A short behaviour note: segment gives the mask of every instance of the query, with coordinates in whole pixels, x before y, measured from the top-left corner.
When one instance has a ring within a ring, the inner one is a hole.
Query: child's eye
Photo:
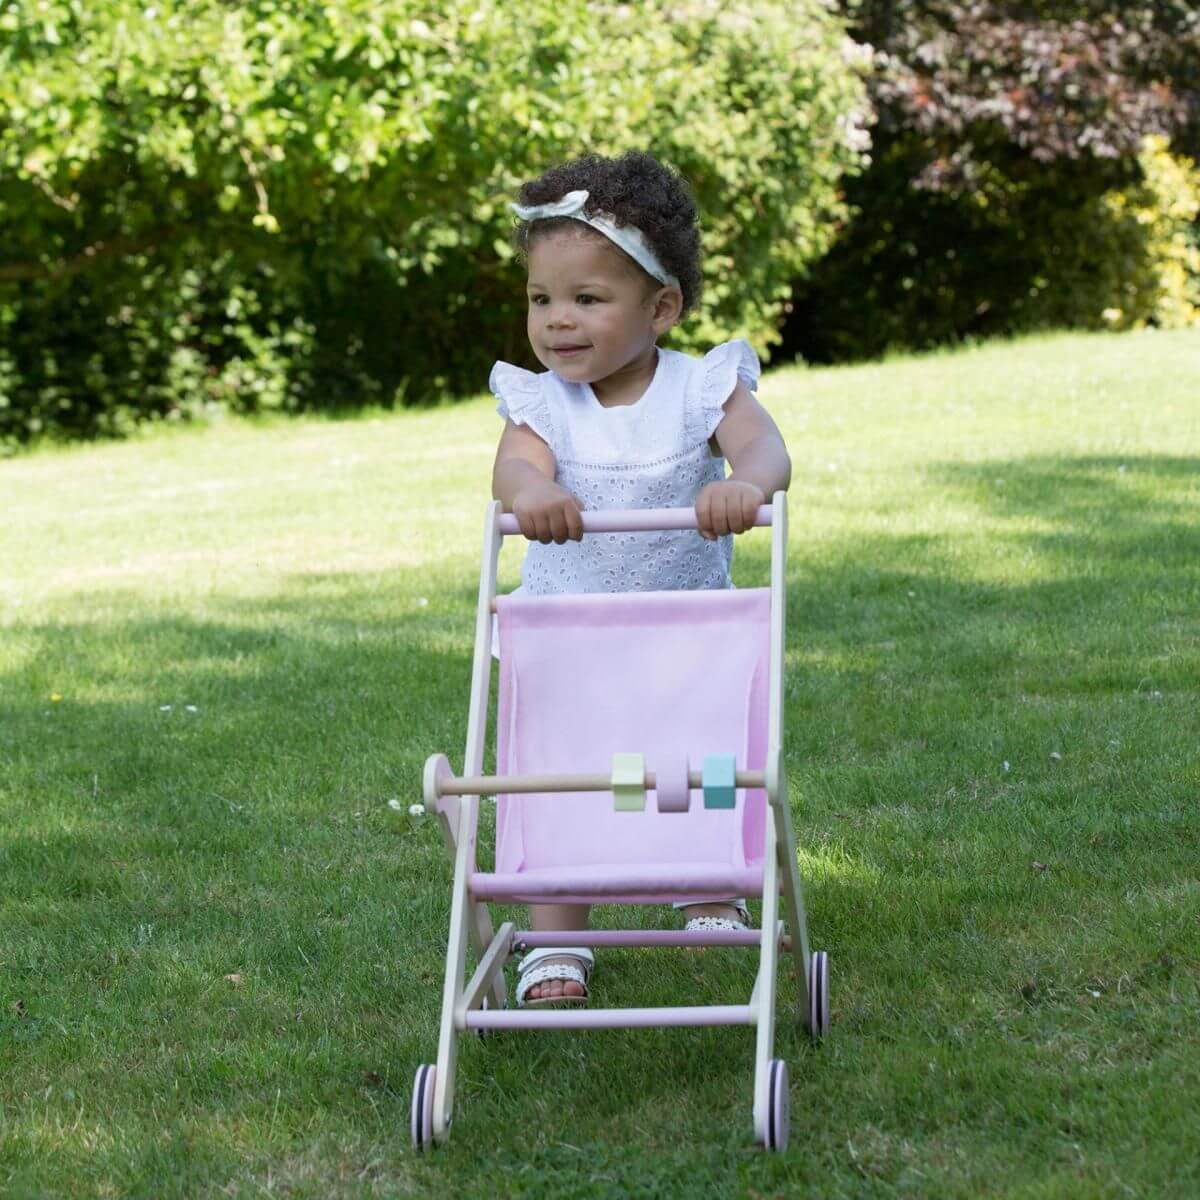
[[[530,296],[530,303],[536,305],[543,305],[549,302],[548,296],[540,294],[537,294]]]
[[[577,303],[584,305],[587,305],[599,302],[599,298],[589,294],[580,294],[577,298]]]

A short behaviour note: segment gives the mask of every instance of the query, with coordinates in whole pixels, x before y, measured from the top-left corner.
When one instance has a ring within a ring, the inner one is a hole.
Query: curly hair
[[[556,166],[521,187],[519,197],[523,207],[553,202],[574,190],[587,189],[586,213],[610,213],[618,225],[632,225],[642,232],[668,272],[678,277],[683,297],[683,315],[694,307],[702,290],[700,238],[696,206],[689,186],[678,174],[646,152],[630,151],[614,159],[590,154]],[[568,217],[518,222],[513,239],[521,255],[527,255],[532,240],[565,228],[589,229]]]

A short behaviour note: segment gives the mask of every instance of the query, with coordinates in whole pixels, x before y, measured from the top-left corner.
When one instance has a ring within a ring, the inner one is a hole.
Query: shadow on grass
[[[0,682],[8,834],[0,845],[11,987],[39,990],[45,1010],[62,1015],[101,978],[139,1012],[175,977],[171,1008],[180,1037],[229,974],[252,982],[220,1002],[261,1039],[280,1038],[253,1075],[265,1081],[319,1044],[326,1061],[344,1052],[392,1081],[390,1103],[404,1111],[407,1065],[433,1056],[451,878],[435,822],[409,818],[426,756],[441,750],[460,768],[470,684],[476,579],[474,568],[433,578],[428,571],[296,576],[279,595],[258,599],[201,598],[192,612],[166,616],[132,592],[119,619],[10,626],[23,658]],[[810,898],[817,944],[832,945],[847,961],[842,1018],[867,1039],[889,1020],[878,990],[931,979],[989,980],[1003,951],[980,947],[986,927],[1005,928],[1029,902],[1029,864],[1041,839],[1068,836],[1081,819],[1097,838],[1130,830],[1127,799],[1154,795],[1137,833],[1139,868],[1187,829],[1187,749],[1197,733],[1200,541],[1195,505],[1200,459],[1143,457],[944,464],[929,472],[934,488],[980,513],[980,531],[863,536],[811,550],[792,534],[786,722],[802,842],[813,863]],[[644,953],[606,957],[607,1003],[715,1002],[749,990],[748,962],[710,953],[652,973]],[[617,1050],[617,1035],[602,1035],[563,1058],[560,1043],[521,1055],[468,1046],[463,1071],[467,1093],[527,1089],[538,1078],[549,1103],[568,1104],[592,1066]],[[644,1032],[632,1036],[628,1086],[651,1106],[674,1094],[699,1046],[718,1092],[747,1091],[748,1041],[696,1032],[673,1045]],[[734,568],[741,587],[766,583],[769,551],[750,543]],[[1044,914],[1070,901],[1079,882],[1064,871],[1032,903]],[[197,1033],[192,1051],[222,1088],[218,1057]],[[804,1053],[799,1035],[781,1020],[782,1053]],[[1098,800],[1080,817],[1080,798],[1100,787],[1121,803]],[[1157,876],[1168,880],[1179,859],[1163,852]],[[126,1027],[116,1041],[136,1048],[140,1034]]]
[[[1064,459],[1055,458],[994,462],[972,467],[961,464],[944,464],[935,472],[942,482],[970,497],[982,509],[1010,521],[1044,521],[1054,528],[1024,534],[1030,546],[1082,574],[1094,571],[1110,583],[1138,583],[1140,577],[1127,571],[1131,565],[1146,567],[1169,583],[1171,572],[1179,567],[1195,576],[1200,555],[1200,522],[1196,519],[1200,497],[1200,458],[1128,455]]]
[[[1014,622],[1027,625],[1056,623],[1060,642],[1087,641],[1097,632],[1124,631],[1129,618],[1189,617],[1200,582],[1200,459],[1098,458],[1074,460],[1023,460],[967,466],[958,463],[933,466],[928,473],[938,495],[967,502],[980,512],[982,528],[951,536],[943,533],[862,536],[806,557],[804,544],[794,547],[789,609],[792,650],[818,658],[846,648],[894,647],[891,639],[962,639],[969,673],[979,668],[971,649],[995,649],[986,630]],[[938,671],[961,669],[962,663],[938,661]]]

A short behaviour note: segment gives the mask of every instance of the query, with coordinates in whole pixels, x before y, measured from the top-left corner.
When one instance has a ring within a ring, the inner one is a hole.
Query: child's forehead
[[[596,277],[626,278],[637,274],[637,267],[616,246],[581,223],[578,230],[558,229],[540,236],[531,241],[528,252],[528,274],[531,282],[540,281],[543,276],[587,274]]]

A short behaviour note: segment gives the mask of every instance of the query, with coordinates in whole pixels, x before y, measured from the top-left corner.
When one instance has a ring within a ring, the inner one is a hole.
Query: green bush
[[[708,287],[705,302],[676,339],[683,348],[738,334],[767,350],[794,277],[826,250],[841,177],[858,163],[848,116],[861,108],[862,80],[842,53],[843,27],[822,0],[609,4],[572,0],[445,0],[435,12],[416,0],[333,0],[303,7],[263,0],[232,7],[217,0],[28,0],[0,12],[0,425],[0,441],[19,441],[39,432],[92,435],[153,417],[194,413],[214,404],[243,411],[418,402],[480,388],[493,357],[524,357],[521,273],[508,248],[509,202],[521,181],[565,156],[646,147],[690,179],[703,214]]]
[[[1094,299],[1077,323],[1084,327],[1138,328],[1150,324],[1170,329],[1200,324],[1200,169],[1190,159],[1170,153],[1164,138],[1148,138],[1140,156],[1141,179],[1132,186],[1103,194],[1094,227],[1105,234],[1109,245],[1096,247],[1097,256],[1111,265],[1104,287],[1111,303],[1097,313]],[[1070,278],[1057,279],[1059,287],[1070,288]]]
[[[1200,211],[1200,172],[1190,160],[1170,153],[1163,138],[1148,138],[1123,180],[1104,182],[1089,163],[1065,162],[980,170],[971,191],[928,191],[911,187],[916,162],[910,142],[898,140],[880,152],[869,176],[854,180],[847,192],[856,213],[831,251],[799,286],[784,340],[811,361],[828,362],[879,356],[896,349],[927,349],[947,343],[1054,328],[1180,327],[1200,322],[1200,252],[1195,221]]]

